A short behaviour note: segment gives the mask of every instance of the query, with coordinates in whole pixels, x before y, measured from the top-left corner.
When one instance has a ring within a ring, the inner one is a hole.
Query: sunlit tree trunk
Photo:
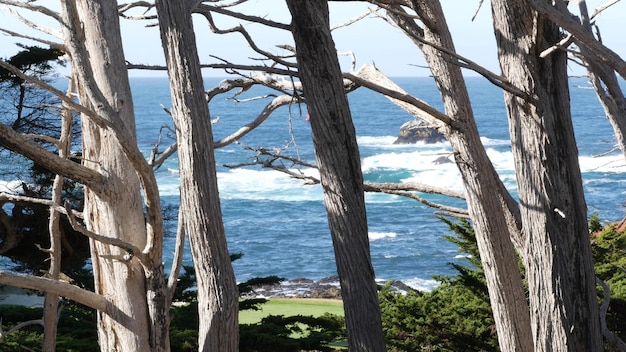
[[[122,47],[116,1],[62,0],[67,50],[72,59],[72,64],[78,78],[79,96],[81,103],[96,112],[101,119],[112,125],[117,124],[118,135],[114,134],[112,129],[86,116],[82,116],[83,164],[107,175],[107,192],[97,192],[88,187],[85,188],[84,220],[87,229],[94,233],[123,241],[142,249],[146,246],[147,238],[146,220],[138,175],[119,141],[122,134],[129,149],[136,146],[135,125],[132,99]],[[167,321],[160,321],[155,324],[150,323],[148,300],[151,296],[142,265],[136,257],[118,247],[91,240],[92,263],[96,293],[108,298],[116,308],[110,316],[98,311],[98,334],[101,351],[153,351],[170,349],[161,343],[154,343],[155,339],[167,338],[167,333],[154,334],[154,326],[167,329]]]
[[[363,179],[357,142],[348,102],[344,90],[341,71],[329,27],[328,5],[326,1],[312,0],[287,0],[292,16],[292,29],[297,51],[297,58],[300,76],[309,111],[314,145],[335,253],[337,268],[340,280],[346,318],[349,351],[385,351],[385,347],[374,272],[371,264],[367,222],[363,188]]]
[[[603,351],[602,343],[587,221],[587,211],[571,117],[567,72],[567,54],[558,50],[543,59],[539,57],[541,51],[561,41],[561,32],[557,26],[534,12],[524,0],[492,0],[493,19],[501,68],[504,76],[528,96],[516,96],[505,92],[505,100],[509,121],[512,147],[515,163],[525,248],[522,256],[525,264],[529,290],[529,301],[535,351]]]
[[[530,319],[523,285],[511,237],[519,237],[518,208],[500,180],[487,155],[476,126],[470,100],[460,68],[452,59],[433,46],[424,44],[425,42],[434,44],[451,52],[455,52],[454,47],[439,0],[427,0],[413,3],[414,9],[424,24],[423,30],[415,25],[412,19],[400,11],[390,12],[390,15],[407,34],[413,38],[422,50],[441,93],[446,113],[453,121],[453,126],[447,125],[441,129],[453,148],[456,162],[463,178],[469,211],[474,227],[486,278],[500,345],[502,351],[531,351],[533,345],[531,336]]]
[[[225,237],[218,188],[211,124],[207,101],[205,95],[197,50],[190,9],[185,1],[156,0],[162,41],[167,63],[172,101],[172,114],[176,127],[181,188],[181,210],[189,237],[197,284],[199,327],[199,351],[238,351],[238,292]]]

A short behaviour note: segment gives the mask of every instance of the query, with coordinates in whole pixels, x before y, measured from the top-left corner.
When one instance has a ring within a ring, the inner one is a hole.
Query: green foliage
[[[430,292],[409,291],[405,294],[394,292],[389,285],[382,289],[380,295],[382,317],[388,350],[397,351],[498,351],[498,342],[484,275],[480,261],[474,232],[468,220],[460,220],[456,223],[443,219],[455,236],[447,235],[443,237],[459,246],[459,253],[465,254],[470,266],[451,264],[460,273],[453,277],[442,276],[436,277],[442,284]]]
[[[64,352],[95,351],[99,349],[97,340],[96,317],[93,310],[72,302],[64,301],[58,325],[57,342],[56,351]],[[43,339],[43,328],[39,325],[31,325],[1,339],[0,340],[0,351],[24,351],[24,346],[33,350],[40,350]],[[13,326],[25,321],[41,319],[43,314],[43,309],[19,306],[10,306],[0,305],[0,317],[2,317],[2,327],[5,332]]]
[[[35,46],[26,46],[18,44],[23,50],[6,60],[6,62],[17,68],[22,72],[33,75],[34,74],[39,76],[49,72],[54,69],[49,62],[54,62],[63,65],[63,61],[59,59],[65,54],[61,50],[50,48],[43,48]],[[0,67],[0,81],[9,82],[14,86],[18,86],[24,82],[24,80],[6,69]]]
[[[614,225],[609,225],[605,227],[599,226],[594,227],[595,232],[592,232],[592,249],[597,277],[609,286],[611,294],[611,299],[606,319],[608,329],[614,333],[623,340],[626,340],[626,327],[624,324],[626,317],[626,228],[619,229]],[[601,301],[603,294],[603,289],[599,286],[599,298]]]
[[[330,351],[334,350],[326,345],[330,343],[344,338],[345,334],[343,318],[333,314],[326,314],[320,317],[298,315],[286,317],[281,315],[271,315],[262,319],[259,324],[240,324],[240,352],[275,352],[322,351]]]

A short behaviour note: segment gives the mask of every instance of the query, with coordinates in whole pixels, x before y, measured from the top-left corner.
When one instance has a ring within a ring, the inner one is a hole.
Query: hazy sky
[[[428,69],[420,67],[424,62],[419,50],[398,30],[375,16],[371,15],[349,27],[336,29],[333,33],[338,52],[354,52],[358,67],[364,64],[374,62],[379,69],[390,76],[425,76],[429,74]],[[441,0],[451,29],[458,52],[496,72],[500,71],[498,66],[489,8],[486,0],[475,20],[470,21],[479,4],[479,0]],[[194,20],[202,63],[214,63],[219,61],[210,55],[234,62],[247,63],[256,62],[249,59],[259,57],[237,33],[219,36],[210,33],[205,19],[196,16]],[[135,63],[163,65],[164,61],[160,45],[158,29],[154,27],[146,27],[147,22],[122,20],[125,53],[128,61]],[[626,2],[620,2],[597,17],[604,43],[626,59],[626,45],[625,26],[623,20],[626,16]],[[251,0],[245,8],[246,12],[285,23],[289,23],[289,13],[284,2],[280,0]],[[248,27],[251,33],[263,49],[275,53],[283,53],[275,45],[293,43],[289,32],[274,30],[269,30],[260,25],[256,24]],[[331,3],[331,22],[337,25],[364,13],[371,5],[355,2]],[[18,22],[6,12],[0,12],[0,27],[23,33],[35,34],[34,32]],[[13,43],[23,41],[0,34],[0,57],[8,58],[19,50]],[[223,30],[237,23],[216,16],[217,23]],[[206,76],[223,76],[224,72],[220,70],[204,70]],[[588,0],[590,11],[606,1]],[[131,75],[163,75],[163,73],[132,71]],[[342,56],[341,61],[345,69],[349,69],[350,59]],[[571,63],[572,74],[583,72]],[[28,12],[22,12],[23,16],[29,18],[34,16]],[[47,5],[53,1],[38,1]]]

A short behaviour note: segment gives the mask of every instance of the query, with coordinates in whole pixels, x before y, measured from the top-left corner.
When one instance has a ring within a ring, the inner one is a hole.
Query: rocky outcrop
[[[423,120],[413,120],[403,124],[400,129],[398,138],[394,142],[394,144],[412,144],[420,142],[421,143],[430,144],[443,142],[446,138],[434,128],[429,126]]]

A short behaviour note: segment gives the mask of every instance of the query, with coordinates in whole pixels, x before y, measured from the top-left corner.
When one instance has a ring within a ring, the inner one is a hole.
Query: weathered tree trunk
[[[159,242],[149,243],[155,239],[147,235],[146,220],[159,236],[160,208],[158,204],[146,204],[148,215],[144,216],[143,202],[140,190],[140,181],[136,169],[127,156],[128,151],[136,147],[134,111],[122,47],[116,1],[62,1],[66,47],[72,59],[73,67],[77,75],[81,103],[94,111],[102,121],[95,121],[86,116],[82,116],[83,164],[108,176],[106,192],[97,191],[85,186],[84,218],[87,229],[94,233],[124,241],[138,248],[156,249],[155,263],[148,285],[142,264],[138,258],[116,246],[107,245],[97,241],[91,241],[92,261],[96,293],[108,298],[117,309],[113,316],[98,312],[98,329],[99,343],[102,351],[156,351],[169,350],[167,331],[167,308],[158,305],[160,321],[152,321],[149,302],[158,301],[159,281],[162,277]],[[145,198],[148,203],[150,194]]]
[[[199,351],[230,351],[234,352],[238,350],[238,291],[225,236],[219,197],[210,117],[203,85],[190,9],[184,1],[156,0],[163,47],[167,62],[173,106],[171,112],[176,126],[181,187],[181,206],[194,262],[198,290],[199,336]]]
[[[540,52],[562,39],[559,28],[532,10],[525,0],[492,0],[493,17],[501,69],[510,82],[529,96],[523,98],[505,92],[505,101],[507,109],[518,186],[525,250],[522,255],[526,268],[529,290],[529,301],[535,351],[602,351],[602,343],[587,221],[587,214],[570,111],[565,52],[556,51],[544,59],[539,58]]]
[[[292,31],[296,45],[299,71],[310,115],[313,139],[333,244],[344,304],[346,319],[349,350],[354,351],[385,351],[385,346],[374,273],[370,257],[368,232],[360,158],[347,98],[344,91],[341,71],[329,27],[328,5],[326,1],[312,0],[288,0],[287,4],[292,15]]]
[[[388,13],[408,35],[416,40],[416,44],[421,47],[442,96],[446,113],[454,121],[454,126],[445,126],[441,129],[453,148],[456,162],[463,178],[470,215],[473,222],[487,283],[501,351],[531,351],[533,346],[528,306],[513,244],[511,240],[512,235],[519,240],[519,215],[517,207],[502,183],[487,155],[476,126],[469,97],[460,68],[450,57],[430,45],[423,45],[424,41],[454,52],[454,46],[439,0],[413,1],[414,9],[424,24],[422,32],[413,21],[399,12]]]

